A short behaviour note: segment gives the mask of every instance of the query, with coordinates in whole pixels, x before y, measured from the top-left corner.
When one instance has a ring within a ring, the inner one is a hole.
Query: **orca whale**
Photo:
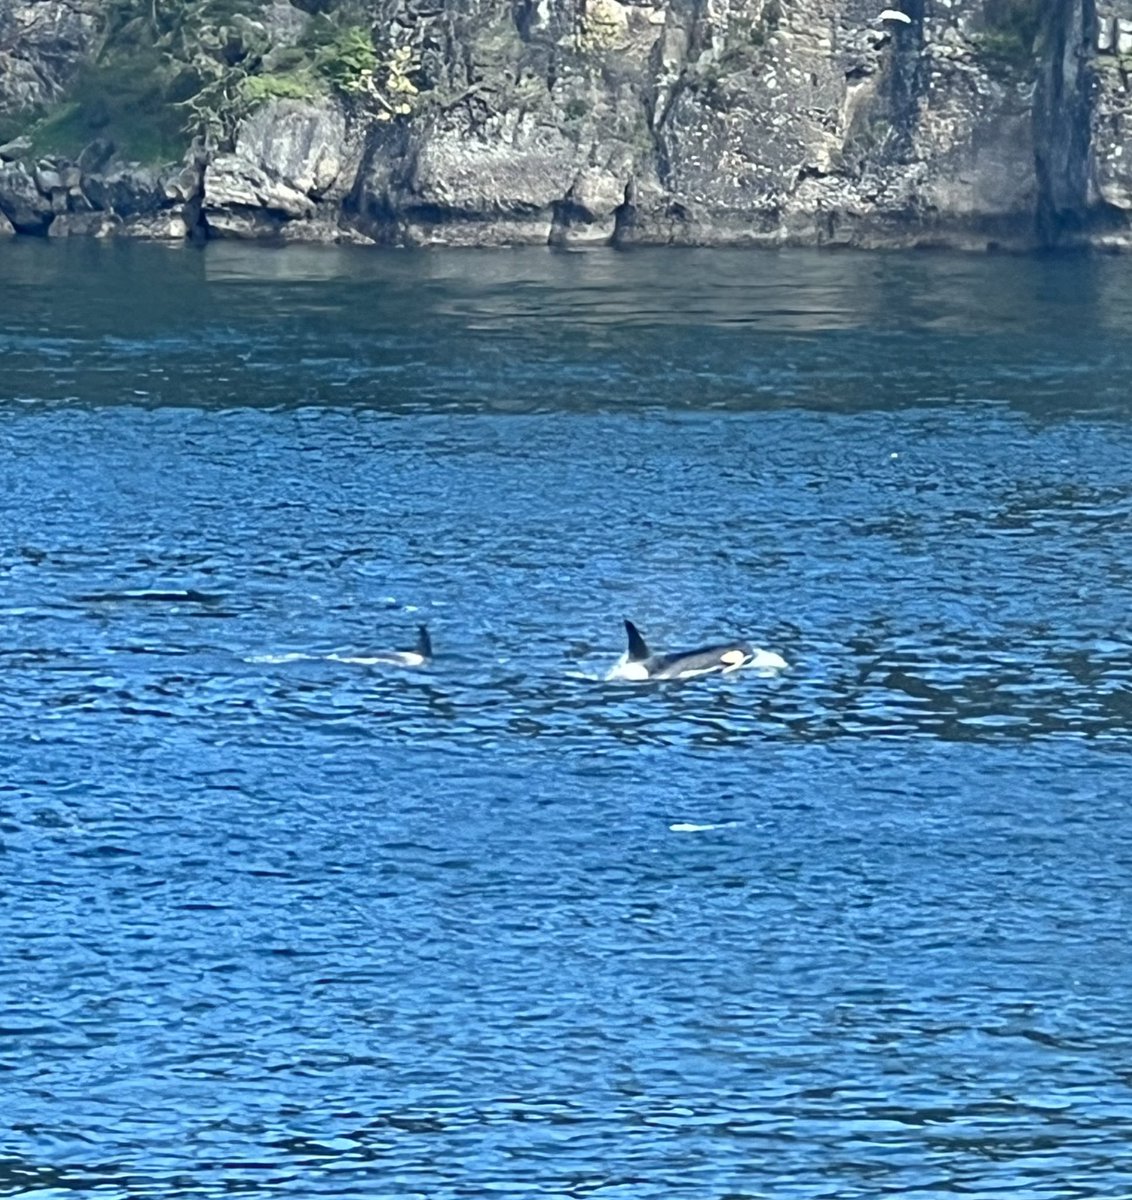
[[[641,681],[686,679],[712,673],[728,673],[747,667],[766,669],[784,669],[788,664],[779,655],[755,647],[744,641],[733,641],[665,654],[652,652],[633,622],[626,619],[624,623],[628,640],[627,651],[608,673],[607,680]]]
[[[334,655],[330,656],[338,661],[364,665],[386,665],[404,667],[421,667],[429,664],[433,656],[432,642],[427,626],[422,624],[418,628],[418,640],[414,650],[376,650],[365,655],[349,656]]]

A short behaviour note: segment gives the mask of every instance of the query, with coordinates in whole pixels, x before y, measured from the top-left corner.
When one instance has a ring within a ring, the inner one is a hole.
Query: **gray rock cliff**
[[[383,0],[371,16],[375,42],[403,55],[413,85],[394,97],[377,89],[262,98],[237,120],[228,139],[165,169],[17,155],[0,169],[0,213],[19,232],[339,240],[400,244],[701,244],[996,247],[1093,246],[1119,250],[1132,243],[1132,0],[898,0],[899,20],[878,0],[469,0],[440,5]],[[0,111],[15,113],[59,98],[96,42],[98,1],[0,0],[0,63],[24,64],[0,74]],[[307,17],[281,0],[259,28],[293,43]]]
[[[43,103],[63,98],[82,65],[94,51],[98,41],[104,7],[96,0],[0,0],[0,113],[23,111]]]

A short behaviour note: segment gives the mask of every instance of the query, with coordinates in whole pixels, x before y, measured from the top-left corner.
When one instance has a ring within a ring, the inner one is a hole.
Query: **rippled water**
[[[619,1198],[1128,1196],[1132,1103],[1131,815],[1132,267],[1128,262],[708,252],[419,254],[210,246],[205,250],[21,242],[0,249],[0,665],[0,1195]],[[650,687],[599,682],[622,648],[621,616],[631,616],[660,648],[740,635],[787,657],[789,671]],[[439,656],[415,674],[342,660],[411,641],[427,619]]]

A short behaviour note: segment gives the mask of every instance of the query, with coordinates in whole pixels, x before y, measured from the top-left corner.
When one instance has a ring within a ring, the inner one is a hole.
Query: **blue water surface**
[[[394,253],[325,248],[163,247],[17,241],[0,250],[0,1195],[389,1197],[638,1200],[855,1197],[1128,1197],[1132,1124],[1132,762],[1132,265],[1120,260],[728,252]],[[647,687],[601,681],[622,650],[626,615],[661,649],[741,635],[786,657],[789,670]],[[411,672],[359,662],[379,646],[411,646],[421,621],[433,630],[435,663]]]

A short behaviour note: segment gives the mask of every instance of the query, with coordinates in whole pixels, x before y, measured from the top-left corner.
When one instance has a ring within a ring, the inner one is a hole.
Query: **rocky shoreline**
[[[223,238],[402,245],[608,244],[918,246],[1021,250],[1059,246],[1132,247],[1132,0],[1054,0],[1042,5],[1032,61],[1007,61],[993,13],[1030,0],[905,0],[900,20],[861,0],[584,0],[521,0],[515,6],[472,0],[459,23],[446,8],[395,7],[384,18],[415,49],[423,83],[420,102],[395,119],[345,95],[269,98],[242,117],[226,145],[194,146],[182,161],[155,167],[122,161],[109,140],[95,139],[73,157],[37,154],[26,137],[0,147],[0,232],[59,237]],[[283,0],[273,0],[277,24],[304,19]]]

